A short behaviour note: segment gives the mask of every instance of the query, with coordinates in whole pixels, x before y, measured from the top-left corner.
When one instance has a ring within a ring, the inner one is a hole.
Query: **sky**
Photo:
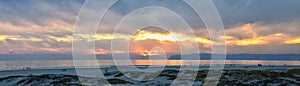
[[[0,0],[0,54],[39,54],[43,53],[64,54],[71,54],[72,50],[72,42],[92,42],[94,37],[96,41],[96,50],[81,50],[85,54],[98,54],[123,53],[128,52],[135,53],[140,55],[161,54],[162,50],[167,53],[174,54],[180,53],[181,48],[178,44],[179,42],[183,44],[182,47],[186,48],[184,52],[196,53],[193,51],[189,51],[188,49],[195,46],[190,45],[191,42],[198,42],[200,53],[211,53],[211,42],[208,31],[202,21],[188,5],[178,0],[142,0],[138,1],[134,0],[122,0],[118,2],[108,11],[100,25],[96,34],[89,39],[81,39],[72,40],[72,35],[75,21],[85,0]],[[300,54],[300,4],[300,0],[213,0],[214,3],[222,19],[225,29],[226,36],[220,38],[226,38],[227,53],[236,54],[246,53],[255,54],[285,54],[287,53]],[[171,16],[170,12],[176,13],[184,19],[191,29],[194,34],[190,34],[190,32],[183,29],[184,28],[175,24],[184,24],[177,19]],[[153,22],[165,25],[172,25],[167,29],[171,29],[170,31],[160,27],[152,27],[136,28],[142,23]],[[117,31],[114,29],[121,19],[130,13],[133,17],[128,17],[125,23],[121,25]],[[110,45],[112,40],[120,44],[113,45],[121,48],[112,50]],[[138,9],[146,6],[157,6],[152,8]],[[89,37],[89,35],[81,34],[81,38]],[[96,9],[90,9],[89,13],[93,14]],[[128,46],[117,46],[128,42]],[[129,47],[129,50],[127,50],[121,47]],[[159,8],[160,7],[168,8],[170,10]],[[157,47],[162,48],[157,50]]]

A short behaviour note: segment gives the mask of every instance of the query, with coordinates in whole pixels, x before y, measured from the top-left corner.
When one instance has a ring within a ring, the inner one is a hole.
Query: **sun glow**
[[[173,37],[171,33],[161,34],[163,33],[154,32],[150,32],[142,30],[143,31],[139,31],[138,34],[137,34],[133,37],[135,41],[142,40],[147,40],[152,39],[162,41],[176,41]]]
[[[164,54],[165,52],[158,49],[146,50],[148,49],[137,49],[133,51],[133,53],[143,56],[147,56],[160,55]]]
[[[136,33],[135,37],[134,35],[133,38],[135,41],[146,40],[153,39],[151,40],[167,41],[175,42],[178,41],[176,42],[180,41],[183,42],[184,41],[197,42],[203,44],[210,44],[213,42],[210,40],[205,38],[197,37],[190,36],[183,34],[172,32],[174,33],[164,33],[152,32],[141,30],[143,31],[139,31],[137,35]]]
[[[151,54],[149,50],[139,49],[135,49],[137,50],[133,50],[133,53],[143,56],[150,56]]]
[[[4,41],[7,37],[6,35],[2,35],[1,37],[0,35],[0,41]]]

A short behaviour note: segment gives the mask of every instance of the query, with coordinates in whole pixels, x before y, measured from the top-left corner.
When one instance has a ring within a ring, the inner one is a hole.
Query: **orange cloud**
[[[252,38],[252,39],[238,40],[236,41],[236,45],[242,46],[253,45],[259,45],[268,44],[268,42],[258,38]]]
[[[34,37],[18,35],[0,35],[0,43],[4,43],[6,47],[7,46],[13,47],[17,49],[19,46],[6,44],[6,40],[24,41],[41,42],[45,41],[49,39],[52,41],[59,43],[62,42],[70,43],[73,41],[85,41],[89,42],[98,41],[118,39],[122,39],[127,40],[132,39],[132,45],[134,50],[130,50],[130,51],[138,53],[141,55],[150,55],[150,52],[153,47],[160,47],[164,49],[168,53],[178,52],[180,49],[177,42],[181,42],[187,45],[182,45],[185,47],[192,47],[189,43],[196,42],[201,45],[200,48],[210,48],[212,43],[215,42],[205,37],[199,36],[195,37],[191,35],[184,34],[176,32],[157,32],[142,30],[133,36],[126,34],[122,34],[118,33],[114,34],[104,34],[106,33],[92,35],[88,34],[77,34],[73,36],[71,35],[67,35],[60,37],[50,35],[39,37]],[[226,44],[231,48],[237,46],[242,46],[246,48],[248,46],[255,46],[257,45],[262,46],[275,44],[280,45],[296,44],[300,44],[300,37],[294,37],[294,35],[288,34],[283,32],[278,33],[274,32],[268,32],[267,27],[254,24],[247,24],[240,26],[225,30],[227,35],[219,38],[226,38]],[[47,45],[47,42],[45,42],[45,45],[40,45],[48,48],[34,47],[34,44],[28,43],[24,43],[25,45],[20,44],[21,48],[25,48],[33,46],[32,51],[33,52],[38,52],[40,51],[57,53],[58,52],[65,52],[69,49],[61,48],[56,48],[56,46]],[[111,53],[112,51],[102,50],[97,50],[92,54],[102,54]],[[65,26],[59,28],[64,28],[69,31],[71,31],[71,28],[66,28]],[[152,54],[158,54],[160,53],[152,50]],[[127,51],[114,51],[113,52],[123,53]],[[7,52],[8,49],[4,49],[0,52]],[[57,26],[57,24],[53,24],[49,26]],[[22,49],[26,52],[31,52],[25,49]],[[20,49],[18,52],[23,51]],[[102,49],[107,49],[106,47]],[[91,53],[90,51],[86,53]],[[28,48],[29,50],[32,48]]]
[[[279,43],[283,41],[285,40],[283,39],[289,38],[288,36],[282,33],[275,33],[277,34],[273,34],[265,36],[260,36],[256,35],[255,37],[244,39],[239,39],[235,37],[231,36],[225,36],[226,40],[226,44],[228,45],[235,46],[233,45],[242,46],[258,45],[263,45],[273,43],[271,42],[275,42]]]
[[[267,30],[267,27],[256,25],[258,24],[246,24],[241,26],[236,27],[226,30],[227,37],[226,35],[225,39],[226,37],[226,44],[232,46],[243,46],[260,45],[264,45],[272,43],[281,43],[286,39],[290,38],[289,35],[288,35],[281,33],[273,33],[273,34],[268,32],[268,35],[264,34],[265,35],[261,35],[263,30],[264,32],[266,28]]]
[[[211,44],[212,42],[212,41],[208,39],[199,37],[194,37],[183,34],[172,32],[174,33],[166,33],[152,32],[141,30],[143,31],[139,31],[134,37],[133,35],[133,39],[136,41],[143,40],[150,40],[148,39],[163,41],[169,41],[174,42],[178,41],[185,42],[183,41],[197,42],[201,44],[206,44],[204,45]]]
[[[105,40],[118,39],[128,39],[132,36],[124,34],[123,34],[96,34],[95,36],[95,40]]]
[[[300,44],[300,38],[294,38],[296,39],[287,40],[283,43],[287,44]]]
[[[138,32],[133,38],[135,41],[142,40],[146,40],[153,39],[161,41],[176,41],[178,40],[174,39],[173,34],[169,33],[164,33],[166,34],[155,32],[151,32],[142,30]]]
[[[236,37],[230,36],[225,36],[227,46],[228,45],[233,46],[237,45],[238,46],[243,46],[258,45],[262,45],[270,43],[269,42],[265,40],[264,41],[265,37],[255,37],[247,39],[237,39]]]

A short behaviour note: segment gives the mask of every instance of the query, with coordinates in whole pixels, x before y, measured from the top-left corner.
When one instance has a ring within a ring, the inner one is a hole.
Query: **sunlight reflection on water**
[[[56,68],[73,67],[74,65],[72,60],[43,60],[41,61],[0,61],[0,70],[8,70],[21,69],[26,67],[35,68]],[[210,64],[210,60],[182,60],[184,61],[178,60],[166,60],[168,61],[160,60],[136,60],[132,61],[135,65],[160,65],[164,64],[165,61],[168,66],[177,65],[183,65],[186,63],[193,64],[208,65]],[[259,64],[268,65],[300,65],[300,61],[285,61],[267,60],[226,60],[226,64],[232,64],[251,65],[255,65]],[[93,63],[92,62],[88,60],[85,60],[81,62],[84,62],[85,64],[81,66],[87,67],[104,66],[109,66],[114,65],[114,61],[110,60],[98,60],[98,65]],[[128,65],[127,63],[131,61],[127,61],[123,60],[122,65]]]

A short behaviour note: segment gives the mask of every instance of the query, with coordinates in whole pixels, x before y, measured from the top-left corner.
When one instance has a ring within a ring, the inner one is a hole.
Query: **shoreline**
[[[244,67],[265,67],[269,68],[278,67],[299,67],[300,69],[300,65],[288,65],[284,64],[280,65],[261,65],[261,66],[249,64],[225,64],[224,67],[224,69],[232,67],[241,67],[239,68]],[[196,67],[197,65],[169,65],[165,66],[161,65],[122,65],[119,67],[139,67],[144,68],[152,66],[153,67]],[[52,67],[36,68],[30,68],[30,70],[45,70],[66,69],[75,69],[75,68],[74,66],[71,66],[67,67]],[[116,67],[115,65],[106,65],[104,66],[84,66],[76,67],[77,68],[101,68]],[[25,68],[18,68],[16,69],[4,70],[0,70],[0,72],[7,71],[27,71],[23,69]],[[198,65],[199,68],[200,67],[210,67],[210,65],[208,64],[204,65]],[[222,66],[217,64],[216,64],[216,66]]]
[[[53,69],[40,69],[24,70],[20,70],[0,71],[0,85],[10,84],[11,85],[20,85],[45,84],[45,83],[55,85],[61,84],[62,85],[69,85],[74,84],[78,85],[85,84],[95,85],[100,84],[96,81],[102,80],[106,80],[112,84],[117,85],[153,85],[151,84],[160,85],[168,85],[172,83],[179,73],[179,66],[168,66],[160,73],[156,76],[147,81],[137,81],[133,79],[143,80],[148,78],[148,75],[156,74],[158,72],[149,72],[127,71],[124,74],[117,70],[115,66],[108,66],[100,68],[90,67],[80,68],[84,70],[91,71],[101,69],[105,77],[106,78],[99,78],[96,73],[91,72],[87,72],[86,76],[77,75],[75,68]],[[238,85],[236,84],[243,85],[278,85],[291,84],[295,85],[300,84],[299,78],[300,76],[300,66],[240,66],[236,66],[226,65],[222,73],[222,76],[218,83],[222,85]],[[204,83],[208,71],[208,66],[199,66],[200,70],[196,70],[197,73],[196,80],[191,82],[196,82],[193,84],[200,85]],[[188,69],[186,70],[180,70],[185,72],[184,77],[192,78],[189,73],[193,73]],[[81,81],[82,79],[87,82],[80,83],[78,78],[79,76]],[[145,76],[143,77],[133,77],[137,74],[140,76]],[[183,66],[186,67],[194,67],[192,66]],[[160,68],[159,65],[155,67]],[[42,82],[39,80],[46,81],[41,83]],[[129,66],[122,66],[125,67],[131,67]],[[105,69],[109,70],[105,72]],[[141,67],[146,67],[142,66],[138,66]]]
[[[76,69],[73,67],[56,67],[54,68],[33,68],[29,70],[15,69],[17,70],[1,70],[0,73],[0,78],[4,76],[21,75],[29,75],[34,73],[37,74],[65,74],[76,75]],[[300,69],[300,65],[264,65],[260,66],[254,65],[225,65],[223,69],[223,71],[230,70],[243,70],[247,71],[258,70],[264,71],[268,70],[279,71],[284,71],[294,69]],[[98,67],[76,67],[79,69],[88,70],[92,70],[90,71],[101,69],[103,73],[105,68],[106,69],[113,71],[117,71],[118,70],[116,66],[102,66]],[[196,66],[166,66],[165,69],[168,69],[177,70],[181,67],[190,68],[195,68]],[[203,66],[198,66],[199,67],[198,69],[199,71],[204,70],[208,70],[210,66],[206,65],[201,65]],[[142,69],[148,69],[146,68],[150,66],[141,65],[137,65],[139,66],[134,66]],[[154,68],[161,68],[164,66],[154,66]],[[131,66],[121,66],[124,67],[133,67]]]

